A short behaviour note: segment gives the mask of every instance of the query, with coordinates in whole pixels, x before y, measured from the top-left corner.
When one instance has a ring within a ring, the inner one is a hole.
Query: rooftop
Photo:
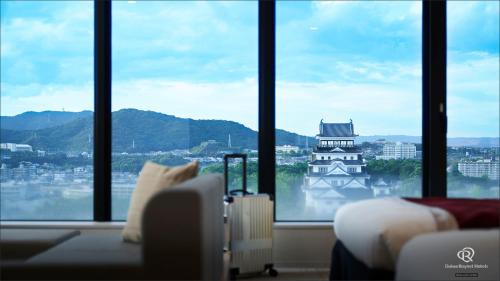
[[[352,121],[352,119],[350,123],[323,123],[323,120],[321,120],[319,126],[319,132],[318,136],[327,137],[355,137],[354,130]]]

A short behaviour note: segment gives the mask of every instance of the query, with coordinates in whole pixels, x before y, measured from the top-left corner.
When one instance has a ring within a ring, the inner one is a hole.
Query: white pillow
[[[197,161],[189,163],[183,166],[173,167],[162,166],[162,165],[147,161],[143,167],[139,175],[136,186],[132,194],[128,214],[127,221],[122,233],[123,240],[127,242],[133,242],[137,243],[141,242],[142,236],[141,228],[142,222],[142,214],[147,203],[155,193],[169,187],[173,186],[197,176],[198,170],[198,163]]]

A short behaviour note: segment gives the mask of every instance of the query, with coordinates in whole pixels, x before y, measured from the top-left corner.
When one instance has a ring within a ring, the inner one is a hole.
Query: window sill
[[[120,229],[124,227],[125,221],[107,222],[79,221],[0,221],[0,228],[43,228],[47,229],[54,228],[67,228],[90,229]],[[275,222],[273,228],[276,229],[332,229],[333,227],[332,222]]]
[[[105,222],[83,221],[0,221],[0,228],[40,228],[44,229],[59,228],[67,228],[90,229],[119,229],[124,228],[125,222]]]
[[[275,222],[273,228],[274,229],[333,229],[333,223],[331,222]]]

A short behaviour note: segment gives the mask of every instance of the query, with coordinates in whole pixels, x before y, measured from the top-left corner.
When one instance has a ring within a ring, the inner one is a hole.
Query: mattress
[[[494,199],[452,199],[435,197],[425,198],[407,198],[388,197],[384,198],[365,200],[345,205],[337,211],[334,223],[334,229],[336,236],[355,257],[369,267],[374,269],[393,270],[402,247],[411,239],[418,235],[451,230],[480,229],[496,228],[500,227],[500,200]]]
[[[337,211],[334,222],[334,229],[336,236],[354,256],[368,267],[393,271],[400,251],[404,244],[415,236],[422,234],[448,230],[458,229],[458,223],[452,214],[444,209],[415,203],[396,197],[364,200],[345,205]]]

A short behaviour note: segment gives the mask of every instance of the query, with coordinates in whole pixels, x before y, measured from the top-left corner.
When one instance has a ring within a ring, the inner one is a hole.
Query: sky
[[[362,135],[421,135],[421,3],[416,1],[388,2],[375,1],[345,2],[310,2],[286,1],[277,3],[276,127],[307,135],[315,135],[321,118],[326,122],[354,122],[356,133]],[[258,127],[258,65],[257,2],[245,1],[230,2],[114,1],[112,38],[113,76],[112,109],[135,108],[197,119],[221,119],[237,121],[253,129]],[[27,111],[59,110],[76,111],[93,110],[93,2],[61,1],[49,2],[1,1],[1,115],[11,116]],[[448,2],[448,112],[450,137],[499,137],[499,3],[495,1],[456,2]]]

